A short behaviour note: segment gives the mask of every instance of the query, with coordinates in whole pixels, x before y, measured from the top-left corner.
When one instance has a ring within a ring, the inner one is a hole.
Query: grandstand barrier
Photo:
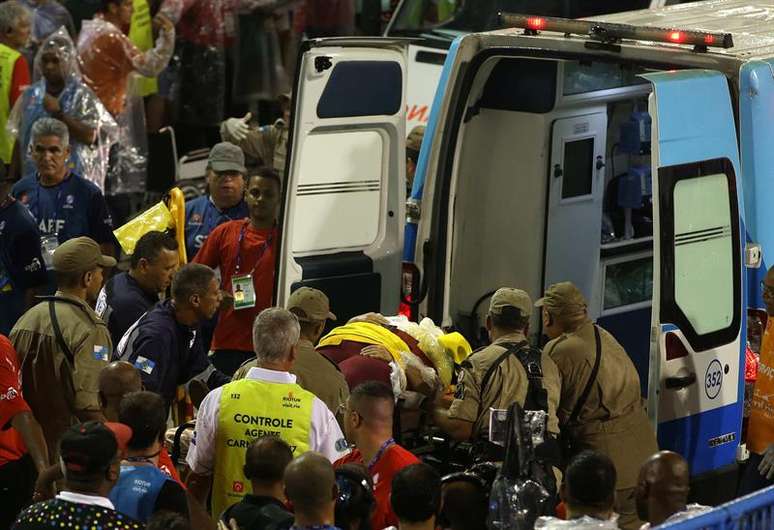
[[[708,511],[686,519],[658,526],[658,530],[697,530],[701,529],[714,530],[767,530],[774,529],[774,486],[729,502]]]

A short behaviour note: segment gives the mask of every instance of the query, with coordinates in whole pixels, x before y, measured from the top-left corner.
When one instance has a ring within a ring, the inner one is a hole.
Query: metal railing
[[[769,530],[774,529],[774,486],[724,504],[706,512],[697,515],[688,519],[662,525],[656,528],[660,530],[697,530],[701,529],[716,530]]]

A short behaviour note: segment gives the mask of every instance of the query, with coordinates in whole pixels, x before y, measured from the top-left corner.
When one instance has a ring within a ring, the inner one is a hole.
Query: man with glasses
[[[13,186],[12,195],[29,209],[37,224],[40,235],[39,242],[46,268],[51,270],[53,253],[58,246],[76,237],[87,236],[98,243],[104,255],[115,256],[116,241],[113,235],[113,224],[103,195],[97,186],[71,171],[67,165],[70,153],[68,128],[64,123],[53,118],[41,118],[32,126],[31,141],[32,156],[36,169],[36,174],[25,177]]]
[[[744,471],[740,485],[740,495],[744,495],[774,484],[774,400],[774,330],[774,266],[768,270],[765,279],[761,282],[762,296],[768,317],[761,342],[759,366],[752,399],[746,442],[750,455]]]
[[[248,209],[244,199],[246,172],[244,154],[238,146],[224,142],[214,146],[210,152],[207,167],[207,175],[208,195],[199,197],[186,203],[186,217],[185,228],[186,248],[188,259],[192,260],[203,245],[210,233],[218,226],[228,221],[243,219],[248,216]]]

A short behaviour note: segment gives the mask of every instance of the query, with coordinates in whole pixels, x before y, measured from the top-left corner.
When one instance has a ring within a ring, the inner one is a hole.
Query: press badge
[[[47,271],[53,269],[53,255],[59,244],[57,235],[44,235],[40,237],[41,243],[41,251]]]
[[[234,299],[234,309],[237,310],[254,307],[256,303],[256,296],[253,283],[253,279],[251,274],[232,277],[232,292]]]

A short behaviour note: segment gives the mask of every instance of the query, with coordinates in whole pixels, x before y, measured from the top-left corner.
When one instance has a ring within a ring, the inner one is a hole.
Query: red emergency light
[[[584,35],[596,40],[608,43],[616,43],[623,39],[683,44],[696,46],[699,50],[714,47],[727,49],[733,47],[733,39],[731,33],[716,33],[678,28],[662,28],[646,26],[641,26],[589,20],[580,20],[555,17],[547,17],[500,12],[499,17],[502,26],[507,27],[523,28],[526,32],[549,31],[567,34]]]

